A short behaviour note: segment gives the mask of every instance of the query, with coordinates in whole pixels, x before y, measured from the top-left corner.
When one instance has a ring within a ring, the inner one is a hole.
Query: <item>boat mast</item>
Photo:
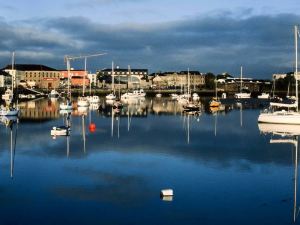
[[[87,73],[86,69],[87,71],[87,58],[85,55],[84,60],[85,58],[84,62],[84,66],[85,70],[84,68],[85,74],[84,72],[83,86],[83,98],[85,94],[85,80]]]
[[[15,78],[16,75],[14,71],[15,57],[15,53],[13,50],[12,55],[12,68],[11,66],[12,72],[12,89],[13,91],[16,85],[15,82],[16,76]]]
[[[188,85],[187,89],[188,97],[190,97],[190,78],[189,67],[188,70]]]
[[[299,26],[295,25],[295,52],[295,75],[296,91],[296,98],[297,106],[296,110],[298,111],[298,27]]]
[[[113,94],[115,94],[114,83],[114,62],[112,62],[112,86]]]
[[[242,80],[243,72],[243,68],[241,65],[240,78],[240,93],[242,93]]]
[[[68,90],[67,88],[68,92],[67,95],[70,99],[71,102],[71,98],[70,85],[70,60],[67,56],[66,60],[67,58],[67,69],[68,83]]]
[[[129,76],[131,78],[130,74],[131,75],[130,69],[130,65],[128,65],[128,69],[127,80],[127,91],[128,93],[129,85]]]

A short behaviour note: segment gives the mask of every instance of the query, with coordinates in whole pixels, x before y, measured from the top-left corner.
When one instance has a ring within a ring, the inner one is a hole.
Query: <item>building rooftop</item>
[[[14,69],[21,71],[57,71],[56,69],[46,66],[39,64],[15,64],[14,67]],[[10,65],[12,64],[8,65],[1,70],[10,70],[12,69],[12,65]]]
[[[131,71],[138,72],[146,72],[149,70],[147,69],[131,69]],[[118,68],[120,69],[115,68],[114,71],[117,72],[128,72],[128,69],[122,69]],[[105,69],[101,70],[101,72],[105,72],[112,71],[111,67],[110,69]]]
[[[0,75],[5,76],[9,76],[11,75],[3,70],[0,70]]]

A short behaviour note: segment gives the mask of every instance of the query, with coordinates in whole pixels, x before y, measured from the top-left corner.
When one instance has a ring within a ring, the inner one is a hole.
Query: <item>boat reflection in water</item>
[[[293,216],[293,220],[295,223],[299,212],[299,208],[297,205],[297,195],[298,173],[298,138],[300,134],[300,125],[275,124],[265,123],[259,123],[258,126],[261,133],[266,134],[271,134],[272,138],[270,139],[270,143],[273,144],[292,144],[295,150],[295,159],[294,166],[295,164],[294,173],[294,199]]]
[[[63,115],[63,125],[58,127],[52,128],[51,132],[51,136],[52,136],[54,140],[58,137],[66,137],[67,147],[67,155],[69,158],[70,150],[70,143],[71,125],[71,114],[72,110],[60,110],[60,114]]]
[[[4,124],[10,131],[10,177],[13,178],[14,170],[14,163],[17,140],[18,122],[18,117],[16,116],[11,116],[7,117],[5,116],[1,116],[0,119],[2,124]],[[14,128],[15,126],[15,130]]]

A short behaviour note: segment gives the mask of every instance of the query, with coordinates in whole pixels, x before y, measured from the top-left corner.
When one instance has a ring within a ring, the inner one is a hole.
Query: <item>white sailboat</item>
[[[298,110],[298,75],[299,77],[298,70],[298,39],[299,33],[298,28],[296,25],[294,29],[295,35],[295,73],[294,73],[296,85],[296,101],[295,99],[296,106],[296,110],[294,111],[288,111],[284,110],[278,111],[269,111],[267,110],[261,113],[258,118],[258,122],[261,123],[267,123],[288,124],[300,124],[300,114]]]
[[[114,64],[112,61],[112,75],[111,73],[112,79],[112,83],[111,85],[112,89],[112,93],[111,93],[107,95],[106,96],[106,100],[115,100],[116,98],[114,86]]]
[[[234,97],[234,98],[239,99],[244,99],[251,98],[251,93],[245,92],[243,92],[242,79],[243,72],[243,68],[241,65],[240,80],[240,92],[235,94]]]
[[[191,111],[195,112],[199,112],[200,110],[200,105],[199,103],[195,103],[190,100],[191,93],[190,90],[190,77],[189,68],[188,71],[188,81],[187,94],[188,98],[186,98],[182,99],[182,101],[186,100],[185,104],[183,106],[184,111],[187,112],[191,112]]]
[[[87,64],[87,58],[85,58],[85,72],[83,80],[82,89],[82,96],[81,96],[78,98],[78,102],[77,103],[78,107],[87,107],[89,106],[89,102],[87,97],[85,97],[85,80],[87,73],[87,68],[86,70]]]
[[[68,73],[67,71],[68,77],[68,86],[66,102],[61,103],[60,106],[60,110],[72,110],[73,108],[71,98],[70,81],[70,59],[67,55],[65,58],[67,63],[67,69]]]
[[[218,108],[221,104],[220,100],[218,99],[217,88],[217,84],[218,82],[216,78],[215,83],[215,97],[213,98],[212,99],[209,103],[209,106],[213,108]]]
[[[14,62],[15,54],[13,51],[12,56],[12,68],[11,72],[12,78],[12,91],[11,89],[9,95],[8,100],[10,100],[6,103],[7,105],[5,106],[1,105],[0,110],[0,116],[17,116],[19,115],[19,111],[18,107],[14,107],[13,104],[14,93],[13,91],[16,86],[16,72],[14,69]],[[9,89],[6,91],[7,92]]]

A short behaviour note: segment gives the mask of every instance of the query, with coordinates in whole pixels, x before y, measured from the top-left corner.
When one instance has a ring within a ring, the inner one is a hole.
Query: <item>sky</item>
[[[227,72],[235,76],[239,76],[240,66],[243,66],[244,76],[259,78],[271,78],[272,73],[280,73],[293,71],[295,66],[294,39],[293,29],[295,24],[300,24],[300,5],[298,0],[288,0],[284,1],[274,0],[233,0],[229,1],[213,0],[187,0],[183,1],[167,0],[41,0],[18,0],[8,1],[0,0],[0,68],[11,62],[11,52],[16,51],[16,63],[24,63],[43,64],[58,69],[65,69],[64,55],[79,56],[107,52],[105,56],[88,58],[88,70],[94,73],[96,69],[110,68],[112,61],[121,68],[127,68],[127,64],[134,68],[147,68],[150,72],[192,70],[217,73]],[[76,60],[70,65],[77,69],[83,69],[84,65],[83,60]]]

